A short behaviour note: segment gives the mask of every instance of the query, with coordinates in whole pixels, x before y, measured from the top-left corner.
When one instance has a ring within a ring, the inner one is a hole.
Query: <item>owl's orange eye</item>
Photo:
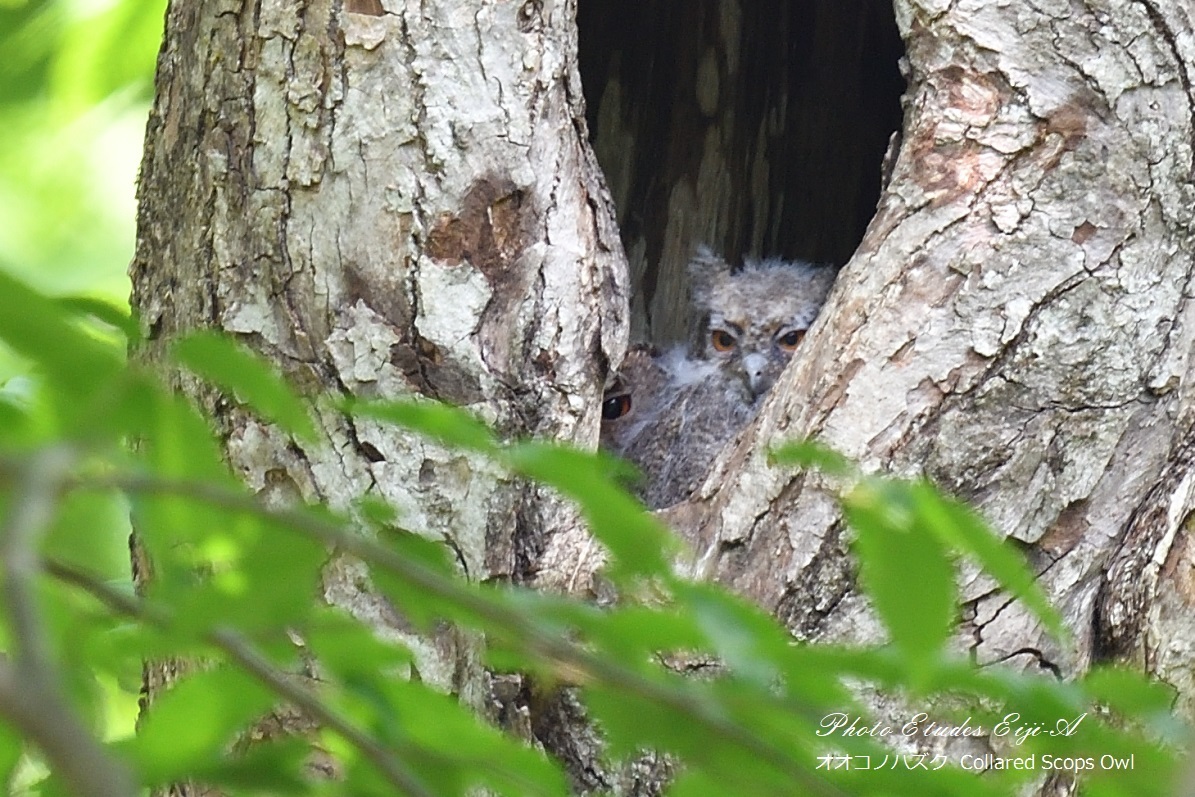
[[[630,411],[632,404],[632,400],[630,394],[623,394],[606,399],[603,403],[602,408],[602,416],[603,420],[615,420],[624,416]]]
[[[777,338],[777,343],[782,350],[790,352],[794,351],[804,338],[805,334],[805,330],[791,330]]]
[[[735,347],[737,342],[734,336],[722,329],[716,329],[711,331],[711,342],[715,350],[722,352],[730,351]]]

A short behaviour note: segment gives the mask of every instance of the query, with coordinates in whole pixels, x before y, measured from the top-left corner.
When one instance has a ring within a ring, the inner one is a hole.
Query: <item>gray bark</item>
[[[768,467],[763,452],[776,438],[814,435],[874,471],[927,475],[980,508],[1000,532],[1020,541],[1076,635],[1064,648],[975,573],[964,574],[968,616],[960,640],[983,663],[1003,661],[1074,675],[1100,659],[1127,658],[1178,687],[1184,711],[1192,711],[1191,546],[1187,520],[1192,508],[1192,318],[1195,22],[1186,6],[1130,0],[1006,4],[896,0],[910,70],[902,139],[878,210],[817,323],[752,426],[723,455],[695,500],[670,514],[697,550],[700,571],[759,601],[801,638],[875,640],[882,632],[855,588],[841,521],[820,479]],[[216,326],[237,334],[307,388],[374,396],[429,395],[476,409],[503,430],[595,445],[602,380],[626,349],[628,273],[607,192],[589,147],[577,68],[575,2],[356,1],[253,5],[210,1],[171,5],[143,167],[134,300],[155,348],[186,328]],[[543,491],[511,480],[477,460],[374,425],[321,416],[323,446],[305,450],[179,378],[218,420],[231,460],[249,484],[276,500],[315,499],[343,507],[367,493],[391,500],[412,528],[455,547],[467,576],[577,590],[598,563],[572,510]],[[730,57],[750,50],[738,2],[709,0],[702,36],[687,45],[693,138],[653,192],[634,191],[651,173],[609,173],[618,196],[668,222],[630,235],[639,337],[675,338],[685,290],[680,260],[700,240],[722,251],[835,259],[832,250],[797,251],[772,174],[781,160],[759,142],[785,133],[761,122],[785,102],[756,101],[757,118],[727,99],[761,84]],[[418,639],[421,674],[479,707],[490,698],[470,642]],[[358,564],[340,559],[327,570],[324,596],[392,634],[406,635],[399,617],[364,588]],[[566,704],[531,723],[551,749],[575,751],[571,768],[612,785]],[[598,152],[639,151],[642,120],[628,119],[600,84]],[[618,793],[652,794],[658,775],[623,776]],[[627,61],[603,74],[626,88]],[[710,74],[736,91],[710,91]]]
[[[538,436],[595,447],[605,370],[626,351],[626,267],[603,180],[589,148],[576,63],[575,2],[479,3],[443,2],[205,2],[171,4],[142,168],[137,255],[131,269],[136,306],[150,341],[147,358],[183,330],[209,326],[225,329],[274,361],[303,389],[393,398],[423,395],[474,409],[508,436]],[[554,531],[580,529],[575,510],[559,499],[468,456],[388,428],[326,412],[319,417],[321,445],[303,448],[179,376],[180,387],[201,401],[217,422],[233,467],[270,501],[318,500],[343,509],[365,494],[384,498],[399,510],[406,527],[451,546],[469,579],[532,581]],[[361,564],[341,556],[324,573],[324,597],[415,648],[421,679],[455,691],[480,710],[491,697],[472,642],[450,633],[430,640],[413,637],[390,605],[370,590]],[[146,688],[150,697],[176,677],[179,662],[151,667]]]
[[[691,534],[704,571],[767,606],[801,638],[875,640],[882,631],[855,589],[840,519],[820,479],[769,468],[763,459],[767,440],[812,435],[873,471],[926,476],[980,508],[1000,534],[1019,540],[1076,637],[1063,647],[1023,610],[974,573],[965,574],[966,619],[960,641],[984,664],[1004,661],[1070,676],[1102,659],[1129,657],[1179,688],[1181,708],[1190,713],[1192,651],[1189,517],[1192,510],[1192,396],[1192,232],[1195,39],[1189,10],[1135,1],[1018,5],[898,2],[897,11],[912,71],[902,146],[876,216],[817,323],[751,430],[719,463],[701,493]]]

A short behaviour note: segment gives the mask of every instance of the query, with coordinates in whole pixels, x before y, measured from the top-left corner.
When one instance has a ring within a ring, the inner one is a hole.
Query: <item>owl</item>
[[[743,268],[734,274],[726,261],[702,246],[688,266],[692,286],[694,331],[691,350],[694,357],[716,365],[724,374],[741,382],[744,400],[753,403],[770,388],[801,342],[824,302],[836,274],[831,267],[804,262],[773,259],[759,261],[747,260]]]
[[[635,491],[650,509],[669,507],[686,499],[701,485],[713,461],[728,441],[749,421],[754,411],[752,405],[744,400],[739,384],[727,380],[716,365],[691,357],[682,346],[660,355],[644,347],[632,349],[604,398],[601,446],[636,465],[644,477]]]
[[[632,348],[604,397],[601,445],[635,464],[645,476],[638,489],[640,498],[652,509],[671,506],[688,498],[704,481],[715,458],[755,415],[759,397],[770,388],[816,316],[835,276],[832,268],[778,260],[750,261],[735,275],[724,260],[702,247],[688,266],[693,282],[693,339],[688,349],[680,346],[660,355],[647,347]]]

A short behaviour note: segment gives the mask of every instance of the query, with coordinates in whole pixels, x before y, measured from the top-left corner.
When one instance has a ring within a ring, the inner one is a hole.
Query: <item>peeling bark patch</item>
[[[1003,102],[1003,98],[1010,93],[1007,83],[988,74],[966,70],[960,66],[951,66],[943,70],[941,74],[946,86],[947,105],[960,114],[971,126],[982,126],[994,119]]]
[[[1062,106],[1049,117],[1046,127],[1047,133],[1057,134],[1063,138],[1063,151],[1073,151],[1087,135],[1087,124],[1088,114],[1078,98],[1073,98],[1076,102]],[[1088,99],[1089,104],[1095,101]]]
[[[373,16],[382,16],[385,12],[380,0],[345,0],[344,7],[347,13],[352,13]]]
[[[508,270],[530,243],[535,213],[528,195],[508,179],[492,177],[483,177],[473,184],[464,196],[459,214],[443,213],[436,221],[428,236],[426,251],[433,258],[451,267],[466,261],[483,273],[491,285],[502,282]]]
[[[443,351],[425,338],[418,337],[413,345],[405,342],[393,345],[390,350],[390,362],[423,394],[457,405],[468,405],[483,401],[483,394],[479,380],[462,365],[444,356]]]
[[[1082,245],[1087,241],[1098,231],[1097,227],[1089,222],[1085,221],[1076,227],[1072,233],[1071,240],[1078,245]]]
[[[346,264],[344,271],[346,290],[346,304],[354,304],[358,301],[363,302],[366,306],[399,329],[405,328],[411,324],[412,312],[400,274],[387,272],[380,269],[371,270],[360,268],[353,264]]]
[[[915,127],[915,136],[909,141],[909,154],[914,165],[912,176],[917,185],[921,186],[934,207],[948,203],[961,195],[975,193],[993,178],[1003,163],[1003,155],[975,141],[974,133],[992,124],[1013,95],[1011,88],[996,76],[951,66],[940,73],[929,88],[935,97],[934,104],[942,107],[934,113],[941,115],[933,124]]]

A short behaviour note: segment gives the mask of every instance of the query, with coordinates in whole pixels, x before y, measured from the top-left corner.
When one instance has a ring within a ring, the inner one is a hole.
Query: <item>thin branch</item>
[[[0,530],[0,560],[3,564],[4,586],[3,592],[12,636],[16,644],[13,654],[21,677],[38,677],[51,662],[50,647],[45,635],[45,627],[36,604],[35,583],[39,568],[38,547],[42,535],[56,514],[58,495],[74,457],[67,448],[50,448],[38,452],[17,470],[12,506]]]
[[[419,778],[387,750],[321,700],[317,695],[291,681],[241,635],[233,630],[217,628],[205,635],[205,641],[223,652],[266,687],[347,740],[365,755],[393,785],[412,797],[436,797]],[[175,623],[169,613],[159,608],[150,606],[111,587],[78,568],[52,560],[45,563],[45,570],[57,579],[83,589],[119,614],[134,618],[163,630],[168,630]]]
[[[539,627],[518,611],[502,605],[412,559],[408,559],[362,535],[349,533],[340,525],[298,509],[269,509],[253,496],[220,485],[162,479],[151,476],[120,474],[86,479],[80,487],[121,489],[128,492],[175,495],[197,500],[228,510],[261,517],[284,525],[327,546],[337,548],[394,574],[422,591],[452,603],[485,620],[492,634],[512,640],[547,660],[562,664],[565,670],[682,711],[724,739],[733,742],[792,778],[808,793],[830,795],[843,794],[833,783],[810,775],[785,750],[676,687],[645,678],[631,668],[609,661],[570,641],[543,633]]]
[[[69,448],[57,447],[40,450],[15,470],[16,482],[10,510],[0,530],[0,561],[4,579],[3,595],[13,641],[12,660],[0,662],[0,713],[40,748],[51,768],[60,775],[72,793],[86,797],[128,797],[136,793],[130,773],[85,729],[63,694],[46,633],[47,626],[36,602],[36,581],[40,568],[38,549],[41,537],[54,517],[59,496],[76,455]]]

